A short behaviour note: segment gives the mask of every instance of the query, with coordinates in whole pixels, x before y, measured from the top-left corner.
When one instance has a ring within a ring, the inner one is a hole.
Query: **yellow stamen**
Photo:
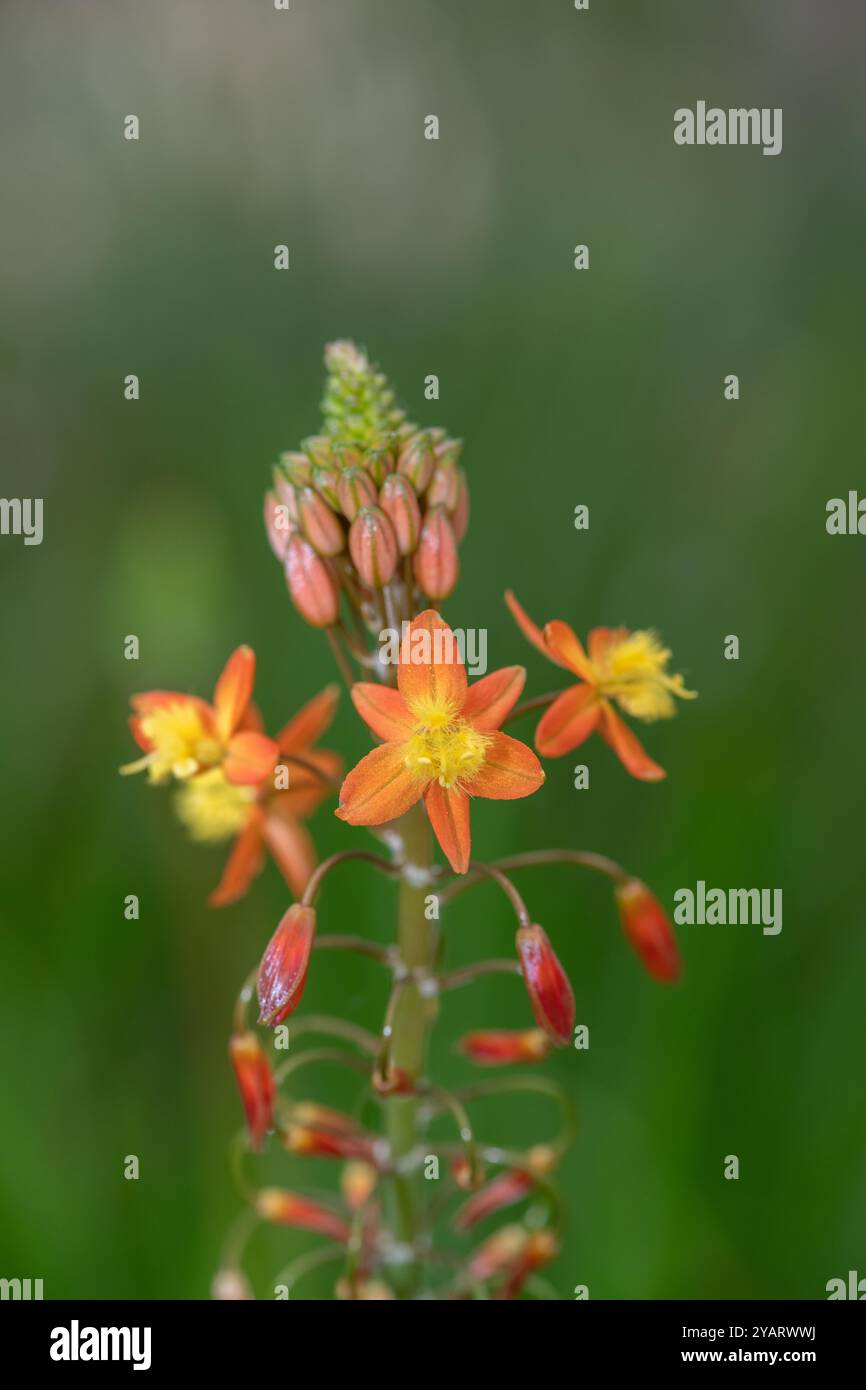
[[[426,700],[413,702],[412,710],[419,721],[406,741],[404,758],[406,767],[420,780],[427,782],[435,779],[444,788],[450,788],[461,782],[471,780],[483,764],[489,739],[466,721],[457,717],[454,705],[447,701]]]
[[[598,684],[602,693],[616,700],[626,713],[647,722],[672,717],[676,711],[674,696],[685,699],[695,698],[697,693],[685,689],[681,675],[668,675],[666,668],[672,654],[652,631],[635,631],[609,646],[598,664],[599,676]]]
[[[205,725],[200,708],[191,701],[179,700],[153,710],[141,719],[141,731],[153,746],[145,758],[123,770],[134,771],[143,766],[147,766],[149,780],[156,783],[163,782],[173,777],[184,780],[219,762],[223,752],[220,742]]]
[[[216,842],[237,834],[245,825],[255,798],[255,789],[247,787],[236,786],[227,782],[221,768],[214,768],[186,782],[175,798],[175,810],[194,840]]]

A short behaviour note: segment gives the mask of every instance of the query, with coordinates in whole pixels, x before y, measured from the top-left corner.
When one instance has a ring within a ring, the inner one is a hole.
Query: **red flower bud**
[[[549,1054],[552,1044],[546,1033],[541,1028],[518,1031],[505,1030],[493,1031],[479,1031],[465,1035],[460,1042],[460,1048],[470,1059],[480,1065],[495,1066],[538,1062]]]
[[[345,1222],[335,1213],[321,1204],[283,1189],[265,1188],[256,1194],[255,1207],[259,1216],[267,1221],[316,1232],[344,1243],[348,1241],[349,1229]]]
[[[455,586],[459,572],[459,565],[456,540],[445,510],[439,506],[429,510],[424,518],[418,547],[413,562],[415,577],[423,593],[434,600],[441,600],[447,597]]]
[[[231,1037],[229,1047],[230,1057],[238,1083],[244,1107],[251,1146],[256,1149],[260,1147],[264,1138],[271,1126],[275,1088],[274,1077],[268,1060],[255,1034],[250,1032]]]
[[[516,939],[517,950],[533,1013],[537,1022],[555,1044],[565,1046],[572,1041],[575,1016],[575,1002],[570,984],[543,928],[535,924],[518,929]]]
[[[339,611],[339,590],[336,578],[328,562],[317,554],[309,542],[298,534],[294,534],[290,537],[285,554],[285,576],[290,595],[301,616],[312,626],[320,628],[329,626],[336,622]]]
[[[459,1208],[454,1217],[455,1230],[465,1232],[489,1215],[521,1200],[536,1185],[533,1179],[528,1173],[518,1170],[510,1170],[501,1173],[471,1197]]]
[[[462,541],[468,528],[470,508],[469,493],[466,477],[462,469],[458,469],[458,496],[451,520],[454,533],[458,546]]]
[[[398,558],[397,540],[391,523],[383,511],[377,506],[363,507],[357,514],[351,525],[349,533],[349,548],[354,565],[363,583],[369,588],[381,588],[390,581],[395,571]]]
[[[298,492],[298,514],[300,526],[310,543],[319,555],[333,557],[345,548],[345,534],[341,522],[321,495],[313,487],[307,486]]]
[[[285,508],[278,500],[276,494],[272,491],[265,493],[264,504],[264,520],[267,537],[272,550],[277,559],[283,562],[291,533],[293,529]]]
[[[678,948],[671,924],[661,905],[645,884],[635,878],[631,878],[616,887],[615,894],[623,927],[626,935],[651,975],[662,982],[672,982],[678,979],[681,967]]]
[[[317,1128],[290,1123],[284,1137],[284,1145],[289,1153],[299,1156],[328,1157],[343,1159],[356,1159],[372,1162],[374,1154],[374,1141],[368,1136],[347,1134],[324,1128]]]
[[[260,1011],[259,1023],[275,1027],[297,1008],[304,989],[316,926],[316,914],[312,908],[295,903],[288,910],[280,922],[264,954],[258,970],[257,988]]]
[[[400,554],[405,556],[413,553],[417,546],[421,529],[421,513],[417,497],[411,483],[404,475],[393,473],[386,477],[379,494],[379,501],[382,509],[389,518],[393,526]]]
[[[397,470],[409,479],[418,494],[423,493],[429,485],[436,463],[436,459],[429,436],[422,432],[412,437],[401,452],[397,464]]]
[[[337,484],[337,493],[340,507],[346,517],[352,522],[362,508],[375,506],[377,502],[376,488],[370,476],[361,468],[351,467],[340,473]]]

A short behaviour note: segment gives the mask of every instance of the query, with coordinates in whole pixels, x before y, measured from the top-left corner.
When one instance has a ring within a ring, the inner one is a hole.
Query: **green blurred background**
[[[225,1053],[233,998],[287,903],[272,865],[241,904],[216,913],[205,906],[225,854],[188,844],[164,794],[116,775],[133,748],[125,726],[129,693],[160,685],[208,694],[228,652],[243,640],[259,653],[258,699],[272,728],[333,676],[323,639],[296,619],[261,530],[261,499],[273,457],[316,428],[325,341],[354,336],[383,366],[412,417],[463,437],[474,506],[459,588],[444,610],[454,625],[488,628],[490,667],[525,660],[531,693],[550,689],[557,676],[516,634],[500,597],[512,585],[535,617],[660,628],[699,699],[644,740],[670,774],[659,786],[634,783],[600,742],[548,766],[547,787],[525,803],[479,805],[472,820],[479,857],[562,843],[612,853],[670,901],[680,886],[782,887],[785,929],[774,939],[749,926],[682,928],[685,979],[673,990],[652,983],[623,942],[605,883],[562,869],[523,874],[520,883],[568,969],[592,1046],[546,1063],[579,1104],[581,1135],[562,1172],[568,1234],[550,1277],[563,1299],[584,1282],[593,1298],[823,1297],[826,1280],[865,1266],[863,711],[863,539],[826,536],[825,502],[862,483],[863,24],[854,3],[594,3],[586,14],[559,0],[294,0],[287,15],[264,0],[5,3],[0,24],[4,211],[0,287],[5,496],[45,497],[44,544],[1,539],[3,714],[0,1276],[43,1277],[46,1297],[205,1297],[236,1202],[224,1156],[240,1112]],[[784,108],[784,150],[676,148],[672,111],[695,102]],[[500,976],[448,996],[435,1038],[431,1070],[445,1084],[470,1078],[451,1044],[468,1027],[527,1023],[521,986]],[[329,953],[315,958],[304,1006],[379,1027],[386,990],[375,966]],[[511,950],[514,919],[495,888],[482,885],[455,904],[445,922],[450,963]],[[322,927],[391,937],[390,888],[352,865],[323,897]],[[518,1098],[477,1114],[481,1137],[519,1145],[544,1134],[549,1116]],[[277,1232],[252,1250],[260,1286],[310,1239]],[[323,807],[312,824],[321,854],[366,840]],[[369,745],[346,700],[329,743],[353,760]],[[287,1159],[263,1169],[289,1183],[333,1184],[334,1170]],[[353,1089],[324,1071],[309,1093],[346,1102]],[[591,791],[572,789],[576,762],[591,766]],[[590,244],[590,271],[571,268],[575,243]],[[141,401],[123,402],[122,380],[140,375]],[[273,246],[290,246],[291,271],[273,270]],[[741,400],[723,400],[723,377],[740,375]],[[140,116],[140,142],[121,138],[126,114]],[[573,530],[576,503],[591,507],[590,531]],[[297,1290],[329,1297],[328,1271]],[[140,662],[122,658],[127,633],[140,636]],[[422,139],[428,113],[442,121],[438,144]],[[438,404],[422,397],[429,372],[442,380]],[[126,894],[140,895],[141,920],[124,920]],[[722,659],[728,633],[740,637],[740,661]],[[128,1153],[142,1161],[138,1183],[121,1174]],[[729,1153],[740,1156],[739,1182],[721,1176]]]

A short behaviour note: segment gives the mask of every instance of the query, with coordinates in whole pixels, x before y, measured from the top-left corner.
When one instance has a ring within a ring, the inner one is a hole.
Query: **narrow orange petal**
[[[558,664],[563,664],[557,661],[548,648],[541,630],[527,614],[511,591],[505,591],[505,601],[516,622],[523,634],[544,656]]]
[[[464,784],[466,792],[470,795],[490,799],[518,799],[531,794],[541,786],[546,777],[537,757],[525,744],[501,732],[492,734],[486,751],[484,764],[474,778]]]
[[[523,690],[526,676],[525,668],[521,666],[510,666],[488,674],[470,687],[463,708],[463,717],[471,721],[475,728],[482,732],[491,732],[497,729],[510,712]]]
[[[317,858],[311,837],[305,827],[291,815],[269,812],[264,823],[264,836],[268,849],[295,897],[300,898],[317,863]]]
[[[237,728],[249,702],[252,692],[255,676],[255,654],[249,646],[240,646],[230,656],[216,684],[213,703],[216,713],[218,734],[226,741]]]
[[[223,768],[226,779],[235,785],[257,785],[271,776],[279,753],[276,743],[262,734],[250,731],[235,733],[229,741]]]
[[[578,684],[563,691],[544,714],[536,730],[535,743],[540,754],[545,757],[561,756],[580,746],[598,725],[601,709],[595,687],[587,684]]]
[[[591,682],[595,679],[595,673],[579,639],[570,625],[560,620],[553,620],[545,625],[544,634],[548,649],[555,660],[581,678]]]
[[[434,609],[428,609],[417,616],[412,622],[402,644],[398,669],[398,688],[410,710],[418,707],[423,710],[432,705],[443,707],[449,704],[459,713],[467,694],[467,681],[465,669],[459,655],[457,642],[450,628]]]
[[[283,727],[276,739],[281,752],[300,752],[315,742],[325,731],[333,719],[340,693],[339,687],[335,684],[330,684],[303,706],[299,712]]]
[[[362,682],[352,686],[351,697],[358,712],[367,725],[377,736],[386,741],[399,742],[407,738],[415,723],[402,695],[398,690],[378,684]]]
[[[245,894],[254,877],[261,871],[264,861],[262,837],[262,815],[255,807],[248,822],[237,836],[216,889],[209,895],[210,906],[219,907],[235,902]]]
[[[616,713],[606,700],[601,707],[601,719],[599,730],[605,740],[613,749],[629,773],[640,780],[649,781],[657,781],[666,778],[666,771],[649,758],[635,734]]]
[[[469,797],[459,787],[443,788],[437,781],[429,783],[424,799],[431,825],[445,856],[456,873],[465,873],[468,869],[471,845]]]
[[[340,806],[336,813],[338,817],[353,825],[371,825],[384,823],[401,815],[417,802],[425,785],[411,774],[405,765],[402,744],[386,743],[376,748],[362,759],[346,777],[340,791]]]

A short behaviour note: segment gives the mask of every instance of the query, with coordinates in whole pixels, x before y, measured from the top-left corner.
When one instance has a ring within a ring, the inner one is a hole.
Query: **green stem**
[[[436,1002],[421,995],[415,983],[410,981],[401,990],[394,1012],[389,1052],[390,1066],[417,1081],[423,1076],[426,1059],[427,1034],[437,1014]],[[428,886],[413,884],[402,878],[399,890],[398,945],[401,962],[409,970],[432,970],[437,942],[435,924],[425,916],[425,900],[430,890]],[[403,1247],[414,1248],[420,1227],[420,1176],[397,1175],[393,1182],[392,1218],[394,1239]],[[415,1095],[394,1095],[386,1101],[387,1132],[393,1158],[396,1164],[414,1149],[418,1141],[418,1101]],[[420,804],[407,813],[396,826],[403,841],[405,863],[420,868],[429,867],[431,860],[430,826],[423,808]],[[411,1297],[419,1286],[417,1260],[408,1258],[394,1265],[392,1279],[397,1292],[403,1297]]]

